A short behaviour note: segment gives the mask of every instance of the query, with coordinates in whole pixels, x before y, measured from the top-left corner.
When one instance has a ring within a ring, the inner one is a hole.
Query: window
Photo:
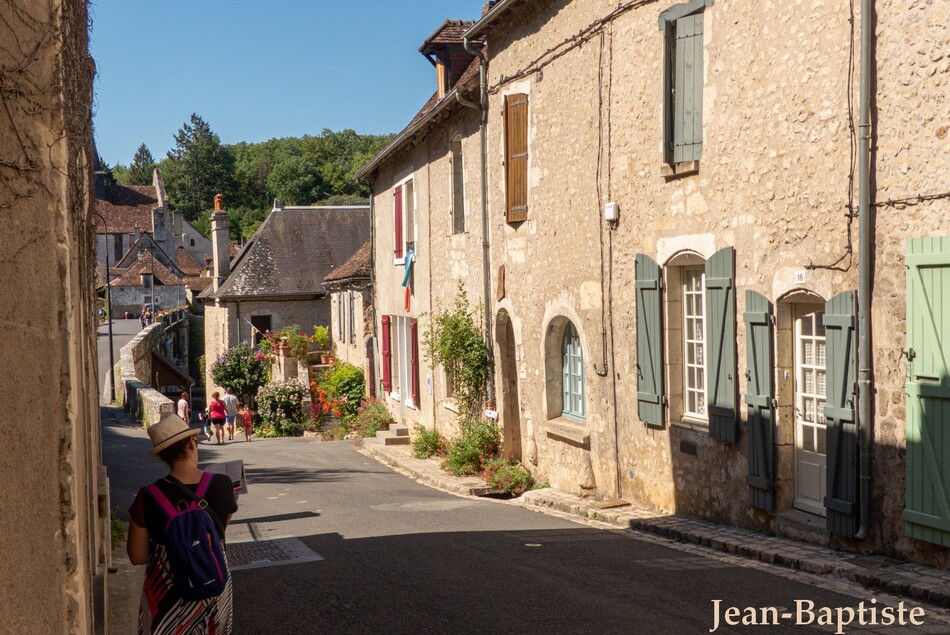
[[[684,352],[684,415],[702,419],[707,419],[706,400],[706,360],[705,329],[704,270],[696,268],[683,269],[683,330]]]
[[[561,349],[562,357],[561,369],[562,377],[562,415],[581,420],[585,419],[583,355],[576,328],[569,321],[564,330]]]
[[[114,253],[113,264],[118,263],[122,258],[124,254],[123,245],[123,234],[112,234],[113,242],[113,248]]]
[[[252,342],[253,346],[257,347],[264,334],[268,333],[272,327],[272,315],[259,315],[251,317],[252,333]]]
[[[193,239],[190,239],[190,246],[193,247],[195,246],[195,239],[191,238]]]
[[[526,94],[512,94],[506,96],[504,104],[505,176],[506,210],[506,220],[510,223],[525,221],[527,217],[528,128],[528,99]]]
[[[419,380],[418,327],[416,319],[400,316],[383,316],[383,359],[384,387],[391,390],[390,397],[403,403],[410,408],[418,408],[420,403],[419,390]]]
[[[403,258],[408,251],[415,249],[415,213],[413,183],[411,179],[394,188],[394,252],[395,264],[403,264]]]
[[[807,305],[798,305],[795,310],[798,315],[795,324],[795,396],[796,444],[796,493],[795,506],[807,511],[824,515],[824,498],[826,494],[826,426],[824,412],[826,397],[826,339],[822,311]]]
[[[703,97],[703,24],[705,7],[712,4],[712,0],[692,0],[672,7],[660,14],[660,28],[664,33],[664,161],[670,165],[701,160],[703,125],[702,119]]]
[[[337,339],[339,343],[345,342],[345,306],[343,298],[343,293],[336,294],[337,310]]]
[[[452,138],[451,149],[452,175],[451,187],[452,191],[452,233],[463,233],[465,230],[465,220],[464,201],[465,203],[463,172],[462,147],[460,134]]]

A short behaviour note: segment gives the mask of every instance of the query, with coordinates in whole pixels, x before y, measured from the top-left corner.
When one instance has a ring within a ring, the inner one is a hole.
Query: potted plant
[[[319,325],[314,327],[314,333],[311,339],[317,350],[322,351],[327,350],[329,342],[329,327]]]

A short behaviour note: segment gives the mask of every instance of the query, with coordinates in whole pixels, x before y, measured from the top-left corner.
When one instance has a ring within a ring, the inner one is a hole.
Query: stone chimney
[[[211,218],[212,227],[213,273],[214,279],[213,288],[216,292],[230,274],[230,260],[228,230],[228,219],[227,214],[223,209],[223,194],[217,194],[214,199],[214,212]]]
[[[172,236],[172,224],[169,215],[169,209],[162,207],[152,208],[152,237],[161,250],[168,255],[173,255],[175,248],[174,242]]]

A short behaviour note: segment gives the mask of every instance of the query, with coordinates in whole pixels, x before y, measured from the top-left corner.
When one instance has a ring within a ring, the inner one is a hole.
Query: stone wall
[[[852,128],[856,126],[857,66],[859,18],[845,4],[763,5],[749,2],[712,4],[704,12],[703,148],[697,173],[672,178],[664,172],[662,126],[663,33],[657,28],[659,13],[674,3],[617,6],[605,0],[577,3],[553,0],[518,6],[490,34],[489,181],[493,278],[504,265],[505,298],[493,301],[493,313],[511,324],[512,368],[525,457],[538,477],[563,490],[598,497],[622,495],[641,505],[771,531],[780,529],[777,517],[748,506],[746,410],[744,291],[755,290],[775,303],[779,317],[776,346],[779,369],[791,367],[791,318],[796,306],[808,301],[821,303],[840,292],[857,288],[857,224],[846,216],[857,195],[852,185]],[[888,206],[886,199],[946,192],[950,114],[947,3],[895,0],[878,3],[874,159],[876,198],[873,326],[876,392],[873,532],[868,543],[835,542],[845,548],[874,550],[941,564],[946,554],[903,537],[903,444],[904,239],[948,233],[950,214],[947,197]],[[665,427],[648,429],[637,417],[635,254],[645,253],[664,267],[666,386],[681,384],[682,344],[676,317],[681,266],[701,263],[724,246],[736,249],[738,404],[742,417],[739,443],[727,444],[711,438],[704,425],[683,419],[682,391],[670,390]],[[528,94],[529,193],[527,222],[504,223],[503,98],[510,93]],[[562,421],[550,407],[559,380],[546,365],[556,351],[555,334],[565,318],[577,328],[584,354],[586,421]],[[795,493],[793,384],[781,373],[777,385],[777,513],[790,510]],[[620,222],[612,226],[601,219],[607,201],[619,203]],[[563,45],[580,31],[591,37]],[[510,380],[497,365],[499,387]],[[534,65],[538,52],[558,50]]]
[[[164,412],[174,412],[174,403],[149,385],[152,372],[152,351],[160,347],[165,337],[165,324],[158,322],[145,328],[120,350],[120,380],[117,386],[117,399],[121,400],[123,407],[136,414],[143,425],[147,426],[158,422]]]
[[[0,397],[8,413],[0,423],[5,445],[0,463],[0,554],[0,633],[92,633],[104,626],[102,600],[107,594],[107,570],[110,552],[108,483],[102,462],[96,375],[96,323],[94,303],[95,225],[92,215],[92,87],[94,67],[88,52],[88,18],[85,1],[69,0],[62,2],[16,0],[0,4],[0,96],[6,114],[0,118],[0,220],[5,228],[0,238],[0,321],[11,328],[0,344],[0,359],[8,360]]]

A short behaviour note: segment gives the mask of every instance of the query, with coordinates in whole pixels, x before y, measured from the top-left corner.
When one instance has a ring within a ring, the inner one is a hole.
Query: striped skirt
[[[152,541],[138,617],[138,635],[230,635],[232,631],[232,585],[230,575],[222,594],[216,597],[198,601],[183,600],[174,589],[171,571],[165,547]]]

